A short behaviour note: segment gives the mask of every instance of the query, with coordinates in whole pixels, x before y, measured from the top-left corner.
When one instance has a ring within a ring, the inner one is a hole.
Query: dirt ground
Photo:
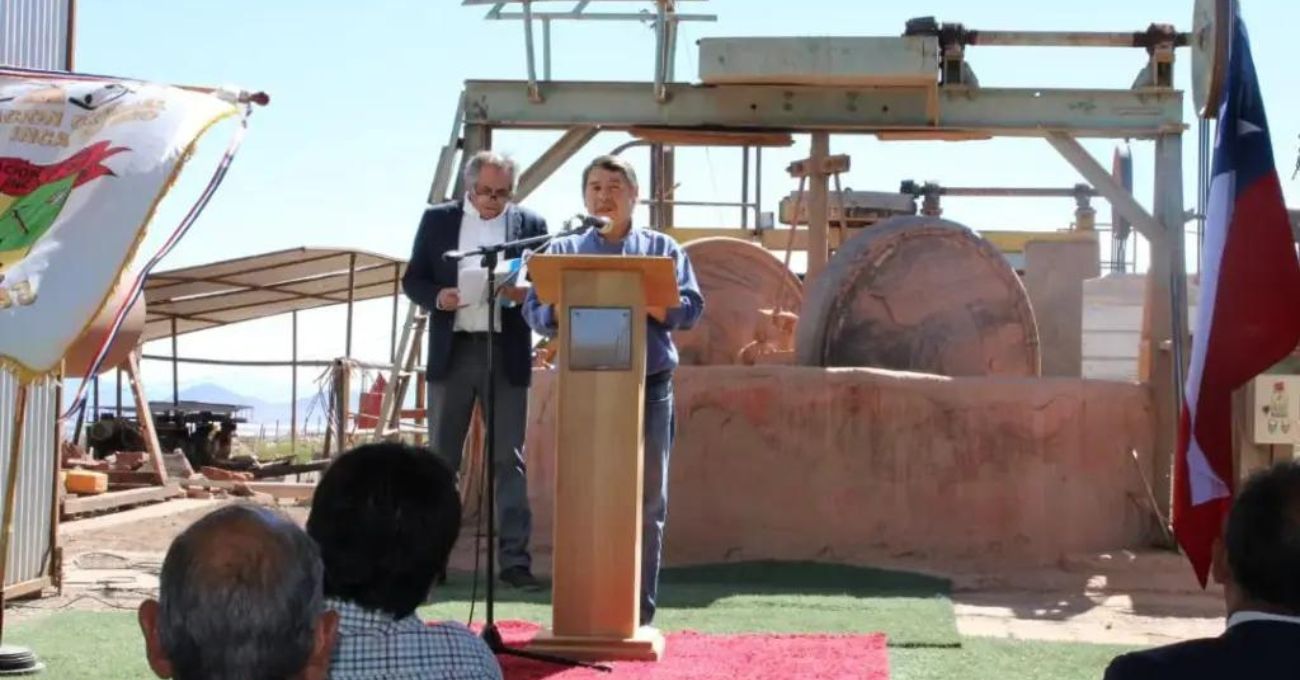
[[[984,564],[929,564],[917,561],[878,565],[940,574],[952,579],[954,606],[960,633],[972,636],[1148,645],[1219,634],[1223,630],[1222,595],[1217,587],[1201,591],[1183,557],[1171,553],[1152,551],[1080,556],[1047,568],[1006,571]],[[43,598],[11,603],[10,620],[21,620],[61,609],[134,609],[143,598],[155,595],[162,558],[173,537],[190,524],[228,500],[177,500],[109,515],[63,523],[61,530],[64,564],[63,592],[49,591]],[[474,567],[474,540],[461,540],[452,561],[454,570]],[[284,505],[280,508],[300,523],[307,519],[306,507]],[[533,556],[538,573],[549,572],[550,555],[538,554]]]

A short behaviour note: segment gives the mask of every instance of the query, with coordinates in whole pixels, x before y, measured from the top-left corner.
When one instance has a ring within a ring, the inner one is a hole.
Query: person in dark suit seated
[[[1300,677],[1300,462],[1285,462],[1252,476],[1237,497],[1228,517],[1224,539],[1216,543],[1212,570],[1215,580],[1223,584],[1228,617],[1226,631],[1216,638],[1194,640],[1119,656],[1108,667],[1104,680],[1157,680],[1165,678],[1184,680],[1236,678],[1258,680]]]
[[[487,150],[469,157],[463,173],[465,196],[428,208],[421,219],[402,286],[408,298],[429,312],[429,336],[427,369],[429,441],[434,451],[455,471],[460,470],[462,454],[476,400],[483,406],[489,342],[494,349],[495,419],[495,478],[501,580],[511,586],[537,591],[543,585],[532,575],[529,548],[531,513],[528,501],[524,450],[528,392],[532,371],[532,332],[520,312],[526,289],[515,285],[501,285],[499,305],[493,314],[486,303],[486,273],[478,256],[457,261],[445,259],[447,251],[465,250],[547,234],[547,222],[539,215],[512,202],[516,179],[516,165],[511,159]],[[501,252],[502,261],[522,257],[521,248]],[[503,266],[497,269],[501,282],[508,273]]]

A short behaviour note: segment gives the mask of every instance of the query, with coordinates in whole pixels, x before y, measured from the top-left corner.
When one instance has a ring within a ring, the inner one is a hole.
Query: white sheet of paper
[[[472,304],[487,304],[487,271],[483,268],[461,268],[459,272],[457,285],[460,301],[460,306],[464,307]]]

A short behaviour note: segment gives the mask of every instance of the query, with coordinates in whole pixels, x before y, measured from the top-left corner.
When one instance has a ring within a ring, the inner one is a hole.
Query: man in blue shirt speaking
[[[654,617],[667,504],[669,458],[676,428],[672,379],[679,357],[671,335],[673,330],[691,328],[701,316],[705,304],[689,259],[673,238],[661,232],[633,227],[632,218],[638,196],[636,172],[628,162],[616,156],[602,156],[592,161],[583,172],[584,203],[589,214],[610,219],[610,228],[603,234],[594,229],[550,242],[548,254],[586,254],[672,257],[675,265],[681,300],[676,308],[649,308],[647,322],[645,402],[644,407],[644,464],[640,625],[650,625]],[[540,302],[531,288],[524,302],[524,318],[537,333],[553,338],[558,331],[554,307]]]

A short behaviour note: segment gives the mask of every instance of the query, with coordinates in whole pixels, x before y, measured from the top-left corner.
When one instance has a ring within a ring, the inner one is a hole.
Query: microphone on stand
[[[566,230],[591,229],[595,229],[598,233],[607,234],[612,230],[613,224],[609,218],[598,216],[578,214],[568,220],[565,224]]]
[[[449,260],[460,260],[470,256],[482,254],[489,250],[498,252],[508,246],[524,246],[547,242],[558,236],[575,235],[587,229],[594,229],[602,235],[610,233],[613,228],[613,223],[609,218],[598,216],[578,214],[564,222],[565,231],[559,234],[548,234],[512,242],[492,245],[469,250],[453,250],[445,252],[443,258]]]

